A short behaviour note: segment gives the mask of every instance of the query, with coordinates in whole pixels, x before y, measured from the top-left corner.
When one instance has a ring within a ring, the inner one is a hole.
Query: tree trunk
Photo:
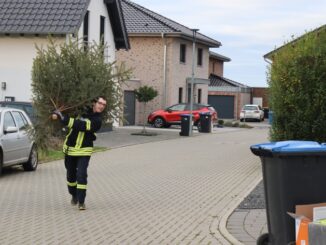
[[[144,106],[143,117],[143,128],[142,133],[147,133],[145,126],[146,118],[146,104],[148,103],[144,102]]]

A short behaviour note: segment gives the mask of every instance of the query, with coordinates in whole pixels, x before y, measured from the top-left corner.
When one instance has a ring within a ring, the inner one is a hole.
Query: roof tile
[[[83,18],[81,16],[87,9],[90,0],[16,0],[0,0],[0,33],[25,33],[46,34],[54,32],[55,33],[70,33],[78,30],[80,24]]]
[[[193,35],[193,30],[189,28],[165,17],[128,0],[122,0],[121,2],[127,30],[129,34],[134,33],[156,33],[160,35],[163,33],[171,33],[178,34],[181,36],[186,36],[191,39]],[[221,45],[221,43],[200,33],[197,33],[197,40],[204,42],[211,47],[217,47]]]

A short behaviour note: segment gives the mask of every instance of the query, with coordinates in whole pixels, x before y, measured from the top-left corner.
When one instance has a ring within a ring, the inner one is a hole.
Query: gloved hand
[[[55,120],[58,118],[61,120],[65,119],[64,118],[63,114],[57,109],[58,110],[54,110],[52,113],[52,119]]]

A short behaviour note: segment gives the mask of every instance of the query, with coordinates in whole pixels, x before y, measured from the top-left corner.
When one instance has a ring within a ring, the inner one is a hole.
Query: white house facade
[[[122,13],[120,0],[68,0],[64,1],[58,0],[54,0],[50,3],[45,3],[41,0],[30,0],[23,4],[20,0],[4,0],[0,4],[0,100],[31,101],[32,96],[31,83],[31,73],[33,62],[37,52],[36,45],[40,47],[46,47],[48,43],[48,36],[51,35],[58,44],[66,42],[70,38],[76,38],[77,37],[85,42],[94,42],[99,43],[103,41],[107,47],[105,54],[106,61],[111,62],[115,61],[115,51],[121,49],[129,49],[129,43]]]

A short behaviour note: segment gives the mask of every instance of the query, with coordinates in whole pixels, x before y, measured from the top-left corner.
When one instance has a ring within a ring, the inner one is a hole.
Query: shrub
[[[125,70],[123,66],[118,66],[114,63],[106,63],[104,59],[103,52],[105,47],[101,45],[89,45],[87,50],[80,44],[78,40],[65,43],[59,46],[54,41],[50,39],[49,44],[45,49],[37,47],[37,55],[34,60],[32,71],[32,82],[33,100],[37,113],[38,118],[33,137],[40,148],[45,149],[51,147],[51,136],[60,137],[58,128],[61,127],[61,124],[51,121],[49,116],[53,110],[57,109],[70,116],[75,117],[82,114],[86,108],[92,106],[92,101],[99,96],[104,96],[108,102],[104,114],[104,121],[120,117],[122,92],[121,83],[129,78],[129,71]]]
[[[324,27],[320,30],[308,33],[295,41],[282,47],[273,57],[273,63],[268,72],[268,81],[270,88],[270,105],[274,115],[270,135],[271,140],[275,141],[286,140],[310,140],[322,142],[326,141],[326,129],[325,125],[326,119],[326,32]]]

